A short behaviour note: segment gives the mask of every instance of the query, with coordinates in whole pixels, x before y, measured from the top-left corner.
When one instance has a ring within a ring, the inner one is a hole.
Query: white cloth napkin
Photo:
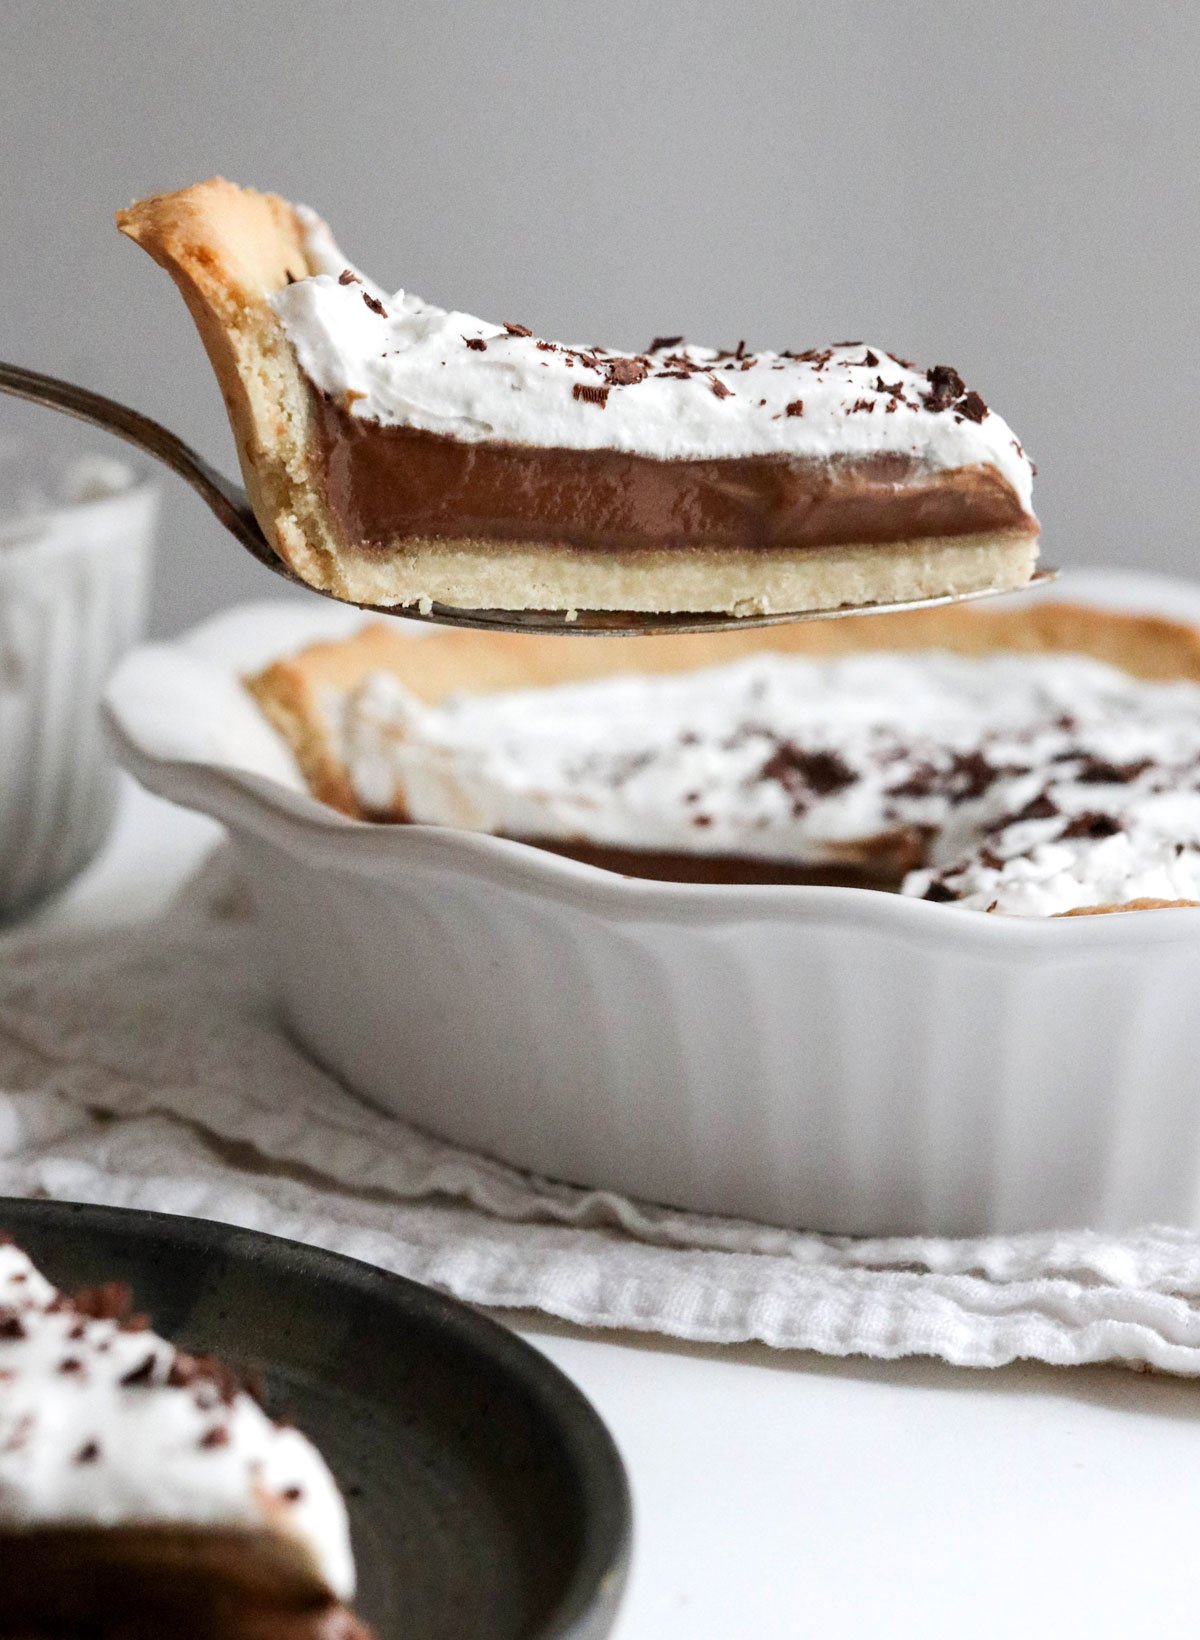
[[[698,1216],[546,1181],[450,1146],[367,1107],[302,1055],[277,1024],[256,954],[252,911],[223,854],[216,856],[163,919],[140,927],[79,937],[9,938],[0,944],[0,1193],[109,1203],[219,1219],[318,1244],[411,1276],[481,1305],[533,1308],[584,1326],[635,1329],[719,1344],[755,1339],[777,1347],[887,1357],[926,1353],[960,1365],[995,1366],[1023,1356],[1061,1365],[1118,1359],[1183,1374],[1200,1374],[1200,1235],[1153,1227],[1120,1238],[1077,1232],[962,1241],[923,1239],[851,1241]]]

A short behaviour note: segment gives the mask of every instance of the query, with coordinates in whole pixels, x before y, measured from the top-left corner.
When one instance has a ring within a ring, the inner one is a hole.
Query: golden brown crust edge
[[[119,230],[137,243],[171,275],[188,306],[219,383],[231,425],[245,485],[260,526],[281,557],[303,579],[318,587],[336,588],[336,543],[318,493],[307,481],[308,445],[311,428],[311,391],[267,298],[290,281],[315,273],[305,251],[303,226],[295,209],[285,200],[214,178],[184,189],[138,201],[115,215]]]

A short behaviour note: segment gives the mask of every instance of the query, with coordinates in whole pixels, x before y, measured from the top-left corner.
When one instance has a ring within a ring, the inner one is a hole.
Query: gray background
[[[0,4],[0,218],[4,260],[2,353],[129,399],[227,463],[233,458],[216,388],[174,287],[110,225],[117,204],[217,172],[310,202],[331,219],[346,251],[384,284],[572,340],[644,346],[652,333],[683,331],[695,340],[795,347],[847,337],[871,339],[924,362],[952,362],[1012,423],[1041,466],[1037,495],[1049,558],[1191,570],[1200,485],[1194,456],[1200,364],[1196,303],[1199,6],[1192,1],[1007,0],[1003,5],[890,0],[760,3],[476,0],[178,4],[165,0],[3,0]],[[169,481],[154,619],[169,630],[239,597],[277,591],[178,484]]]

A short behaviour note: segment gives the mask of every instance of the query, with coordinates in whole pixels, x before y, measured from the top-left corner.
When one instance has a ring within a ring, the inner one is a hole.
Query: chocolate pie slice
[[[313,1446],[297,1430],[275,1424],[230,1370],[211,1358],[188,1355],[148,1330],[143,1319],[129,1314],[129,1292],[115,1283],[68,1299],[54,1288],[16,1246],[0,1243],[0,1638],[8,1640],[371,1640],[350,1609],[355,1579],[345,1507],[332,1476]]]
[[[265,535],[292,570],[309,584],[351,601],[384,606],[763,614],[1012,588],[1028,582],[1037,558],[1038,525],[1031,508],[1032,466],[1009,426],[947,365],[922,370],[879,347],[855,342],[782,354],[691,346],[680,337],[658,337],[640,354],[542,340],[525,323],[491,323],[376,286],[343,257],[324,223],[307,209],[216,179],[121,210],[117,224],[172,274],[191,310],[223,390],[248,491]]]

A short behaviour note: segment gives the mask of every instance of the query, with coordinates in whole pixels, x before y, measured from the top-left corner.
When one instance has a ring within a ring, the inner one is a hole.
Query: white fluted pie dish
[[[848,1234],[980,1234],[1083,1225],[1112,1230],[1150,1221],[1200,1227],[1200,910],[1174,909],[1061,920],[997,917],[859,888],[667,884],[618,876],[519,843],[438,827],[369,825],[346,819],[310,798],[284,746],[239,683],[240,676],[307,642],[353,629],[356,612],[277,603],[233,610],[171,646],[144,646],[124,661],[109,689],[108,712],[124,763],[153,791],[224,821],[256,893],[285,1020],[312,1053],[370,1100],[445,1137],[547,1175],[685,1208]],[[1200,587],[1157,578],[1092,572],[1066,577],[1060,595],[1200,621]]]

